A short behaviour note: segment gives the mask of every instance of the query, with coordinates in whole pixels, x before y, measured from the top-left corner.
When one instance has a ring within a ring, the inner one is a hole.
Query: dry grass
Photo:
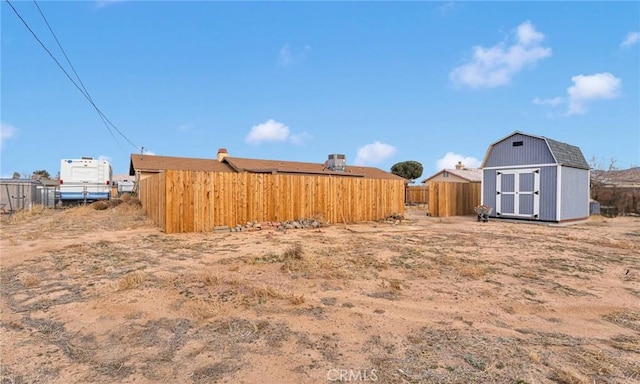
[[[98,211],[86,206],[47,212],[2,228],[2,253],[11,255],[11,264],[0,270],[3,298],[3,339],[16,357],[0,366],[0,381],[53,382],[69,379],[64,370],[74,371],[74,382],[319,382],[327,380],[327,368],[376,370],[380,383],[614,383],[640,380],[640,337],[636,337],[640,314],[632,305],[634,280],[610,278],[610,271],[630,268],[638,257],[612,245],[625,235],[610,236],[606,230],[628,233],[634,222],[625,228],[597,227],[596,235],[613,239],[600,247],[584,240],[594,230],[584,226],[574,230],[498,223],[481,226],[450,217],[444,227],[434,219],[410,224],[425,228],[404,232],[401,224],[386,232],[379,223],[363,232],[345,231],[342,225],[313,230],[276,232],[269,238],[257,231],[229,235],[214,233],[166,235],[148,226],[140,209],[125,200],[115,208]],[[19,248],[9,246],[15,238],[22,246],[33,245],[33,257],[23,260]],[[573,320],[591,323],[593,333],[570,328]],[[604,303],[613,309],[604,316],[590,308]],[[23,243],[24,239],[43,239],[47,231],[56,241]],[[523,240],[541,245],[533,251],[521,246]],[[568,313],[565,305],[575,305],[585,309]],[[638,279],[633,268],[626,279]],[[27,357],[30,370],[22,369]],[[602,334],[618,335],[607,340]],[[637,245],[640,236],[629,239]]]
[[[189,317],[195,320],[199,321],[215,317],[222,313],[222,303],[218,300],[205,300],[201,298],[197,298],[188,301],[184,306],[184,308]]]
[[[540,355],[535,351],[530,351],[529,356],[529,357],[533,363],[540,364],[542,361]]]
[[[590,384],[593,382],[582,374],[570,367],[564,367],[562,368],[555,368],[552,373],[551,378],[555,381],[560,384]]]
[[[640,332],[640,311],[628,309],[625,310],[617,311],[603,316],[603,320],[604,319],[610,322],[619,326],[628,328],[638,332]]]
[[[11,234],[7,234],[3,233],[2,236],[2,238],[7,240],[8,241],[10,245],[15,246],[19,244],[19,241]]]
[[[305,299],[304,294],[297,295],[292,292],[289,296],[289,302],[294,305],[300,305],[304,303],[305,301]]]
[[[202,283],[206,286],[215,286],[220,285],[223,281],[218,272],[214,273],[209,273],[205,272],[200,274],[196,277],[197,281],[203,282]]]
[[[284,261],[291,260],[300,260],[303,258],[304,252],[303,245],[300,243],[295,243],[287,248],[283,253],[283,257]]]
[[[535,270],[533,269],[523,269],[525,270],[518,271],[515,277],[520,278],[524,278],[533,280],[537,280],[541,278],[541,274]]]
[[[127,290],[136,288],[142,285],[145,279],[145,275],[137,271],[128,274],[119,279],[117,283],[117,289],[122,291],[123,290]]]
[[[87,217],[94,209],[89,205],[80,205],[72,207],[71,207],[65,210],[64,215],[70,217]]]
[[[458,273],[463,277],[474,279],[478,279],[485,275],[486,275],[488,268],[484,266],[476,265],[464,265],[459,267],[458,268]]]
[[[38,286],[40,283],[40,279],[35,275],[31,273],[27,272],[23,273],[21,273],[18,277],[18,279],[24,288],[32,288]]]
[[[620,350],[632,352],[640,354],[640,336],[632,336],[621,335],[611,338],[608,343],[612,346]]]
[[[580,366],[589,371],[597,373],[599,375],[608,375],[613,374],[620,362],[621,361],[610,356],[601,350],[590,350],[585,350],[580,354],[576,356],[578,361],[580,362]]]
[[[248,295],[246,296],[249,301],[254,303],[261,304],[265,303],[271,299],[281,299],[287,296],[285,295],[275,288],[271,286],[252,286],[248,285]]]
[[[51,209],[43,205],[35,204],[30,209],[13,212],[10,218],[10,222],[13,224],[17,224],[22,223],[33,220],[36,216],[45,215],[50,213]]]
[[[383,279],[381,286],[390,288],[391,292],[397,294],[404,290],[405,288],[405,283],[401,281],[403,280],[397,279]]]

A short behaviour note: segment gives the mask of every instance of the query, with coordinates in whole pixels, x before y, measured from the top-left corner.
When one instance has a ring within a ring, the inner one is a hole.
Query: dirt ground
[[[404,221],[326,225],[319,228],[278,231],[265,225],[260,232],[165,234],[151,224],[136,205],[125,204],[101,211],[86,206],[62,210],[38,210],[1,218],[0,383],[320,383],[343,382],[424,383],[640,383],[640,218],[595,218],[570,226],[551,226],[500,221],[476,222],[475,217],[431,218],[415,207],[407,210]]]

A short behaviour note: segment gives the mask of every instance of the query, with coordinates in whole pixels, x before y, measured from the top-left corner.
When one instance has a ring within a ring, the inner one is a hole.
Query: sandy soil
[[[252,232],[166,235],[152,225],[136,206],[124,204],[108,210],[94,210],[89,207],[32,212],[1,219],[0,383],[160,383],[320,383],[343,382],[417,383],[640,383],[640,218],[597,218],[571,226],[553,226],[494,221],[479,224],[474,217],[430,218],[418,209],[408,209],[404,221],[324,226],[320,228],[277,231],[268,227]]]

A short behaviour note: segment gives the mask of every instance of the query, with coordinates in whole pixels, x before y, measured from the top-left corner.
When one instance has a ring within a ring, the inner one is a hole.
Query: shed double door
[[[535,219],[539,219],[540,177],[540,169],[519,169],[517,170],[502,170],[497,172],[496,189],[496,216],[510,216],[523,217]]]

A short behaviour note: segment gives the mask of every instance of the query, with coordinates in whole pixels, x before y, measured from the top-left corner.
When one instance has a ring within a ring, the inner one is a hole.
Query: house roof
[[[116,174],[112,176],[112,182],[116,183],[120,182],[133,181],[133,178],[128,174]]]
[[[441,174],[446,171],[447,172],[470,182],[481,182],[482,176],[482,170],[474,168],[475,169],[469,169],[465,168],[463,169],[444,169],[423,180],[422,183],[425,183]]]
[[[354,166],[346,165],[344,171],[333,171],[328,168],[322,163],[312,163],[274,160],[266,160],[231,157],[225,157],[224,161],[239,172],[245,171],[259,173],[276,173],[299,174],[328,175],[358,177],[384,179],[394,179],[406,181],[401,177],[374,167]]]
[[[518,134],[544,140],[550,152],[557,163],[563,165],[583,169],[590,169],[590,167],[581,151],[579,147],[540,136],[530,134],[519,131],[514,131],[514,132],[491,144],[486,153],[481,167],[484,167],[493,146],[503,141],[512,136]]]
[[[215,159],[201,159],[131,154],[130,175],[134,175],[136,169],[152,172],[157,172],[167,169],[193,170],[198,171],[231,172],[274,173],[318,175],[327,175],[381,179],[390,179],[406,181],[404,178],[377,168],[360,166],[346,166],[344,172],[332,171],[322,163],[312,163],[242,158],[226,156],[221,163]]]
[[[235,172],[228,164],[219,162],[215,159],[189,158],[151,155],[131,154],[129,176],[135,175],[136,169],[145,172],[158,172],[169,169],[174,170],[205,171],[216,172]]]

